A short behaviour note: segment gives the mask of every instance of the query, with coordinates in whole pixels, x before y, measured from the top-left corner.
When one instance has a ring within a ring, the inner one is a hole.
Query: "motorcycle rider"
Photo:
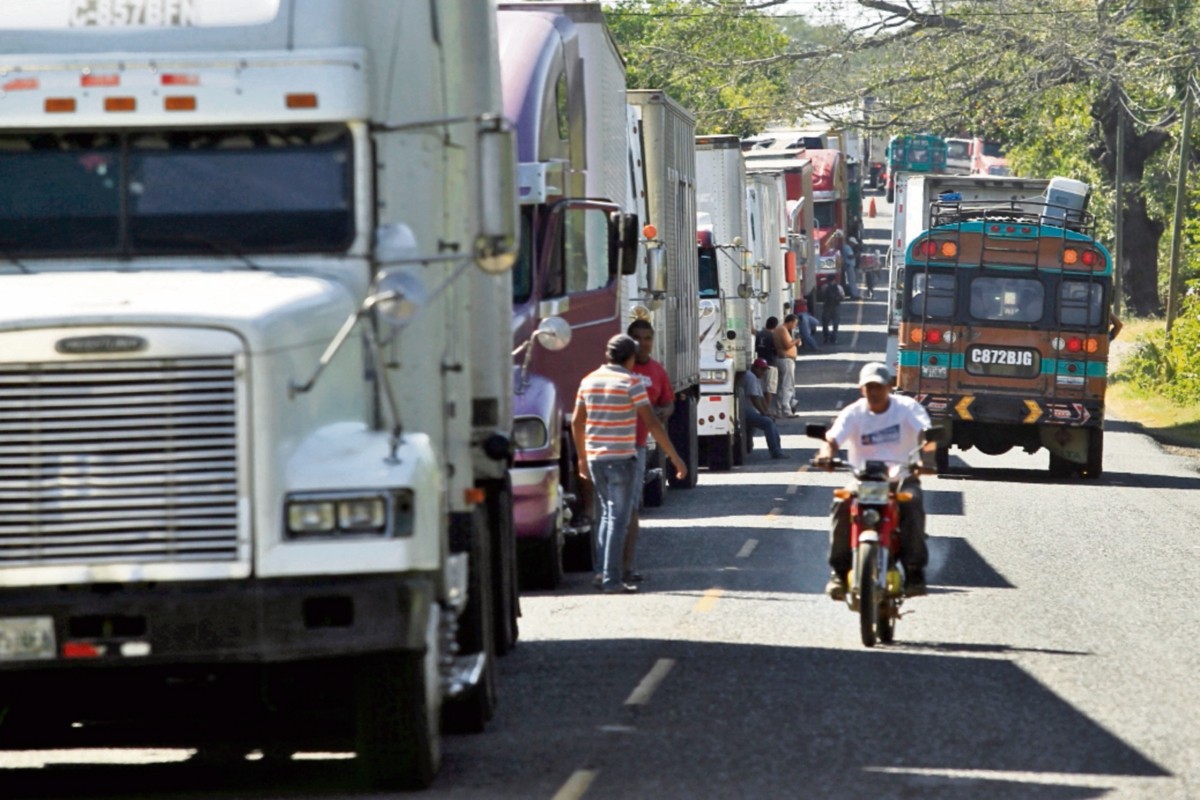
[[[832,471],[831,461],[843,446],[847,449],[848,461],[856,472],[864,468],[868,461],[882,461],[889,467],[907,465],[910,454],[920,446],[924,460],[932,458],[936,450],[936,441],[922,442],[922,437],[931,427],[931,420],[925,409],[912,398],[892,394],[889,370],[884,363],[874,362],[862,366],[859,378],[861,399],[843,409],[828,432],[815,461],[819,467]],[[913,499],[900,505],[900,559],[905,571],[905,594],[911,597],[926,594],[924,570],[928,560],[922,490],[916,471],[902,481],[899,491],[911,493]],[[825,592],[834,600],[844,600],[847,588],[846,576],[851,568],[853,557],[850,546],[850,501],[835,498],[831,507],[831,529],[829,563],[833,571]]]

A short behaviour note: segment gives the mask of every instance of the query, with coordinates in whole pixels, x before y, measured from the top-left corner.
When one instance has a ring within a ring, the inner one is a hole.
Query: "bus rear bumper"
[[[935,423],[941,421],[987,423],[1007,425],[1047,425],[1073,427],[1103,427],[1104,409],[1102,402],[1091,400],[1050,399],[1013,395],[921,394],[912,394],[905,392],[923,405]]]

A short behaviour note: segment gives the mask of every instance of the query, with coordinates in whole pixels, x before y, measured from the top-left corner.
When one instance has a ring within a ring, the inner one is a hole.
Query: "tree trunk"
[[[1156,126],[1139,135],[1123,109],[1116,88],[1111,88],[1093,103],[1092,114],[1098,124],[1100,139],[1090,150],[1090,154],[1104,170],[1111,184],[1115,182],[1117,125],[1125,125],[1125,156],[1124,160],[1125,206],[1122,220],[1124,263],[1113,267],[1122,270],[1122,282],[1127,306],[1138,316],[1149,316],[1163,313],[1158,291],[1158,265],[1159,243],[1165,229],[1164,222],[1148,216],[1142,181],[1147,161],[1171,140],[1170,134],[1164,128]]]

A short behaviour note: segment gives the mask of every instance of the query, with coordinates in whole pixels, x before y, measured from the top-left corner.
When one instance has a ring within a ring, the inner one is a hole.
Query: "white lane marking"
[[[798,486],[795,484],[791,484],[786,488],[786,493],[790,495],[794,495],[798,490]]]
[[[836,410],[841,410],[845,404],[845,400],[839,400],[836,405]]]
[[[1049,785],[1111,788],[1126,776],[1091,774],[1040,772],[1032,771],[1028,772],[997,770],[938,768],[896,767],[873,767],[869,766],[862,769],[867,772],[901,775],[914,775],[961,780],[965,779],[978,780],[1044,784]],[[1154,776],[1160,780],[1164,776]]]
[[[753,538],[748,539],[736,555],[737,558],[748,558],[752,553],[758,544],[758,540]]]
[[[654,692],[674,666],[674,659],[659,659],[626,700],[624,705],[646,705],[649,701]]]
[[[577,770],[568,779],[552,798],[552,800],[578,800],[586,793],[598,774],[598,770]]]

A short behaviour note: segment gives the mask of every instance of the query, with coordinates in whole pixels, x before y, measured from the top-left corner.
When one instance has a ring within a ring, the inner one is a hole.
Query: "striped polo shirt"
[[[581,383],[576,400],[576,409],[586,408],[585,451],[588,460],[598,460],[636,457],[637,406],[650,404],[648,395],[639,377],[618,365],[605,365],[586,376]]]

